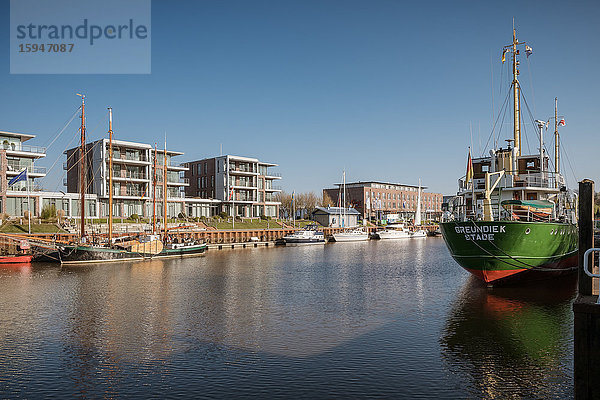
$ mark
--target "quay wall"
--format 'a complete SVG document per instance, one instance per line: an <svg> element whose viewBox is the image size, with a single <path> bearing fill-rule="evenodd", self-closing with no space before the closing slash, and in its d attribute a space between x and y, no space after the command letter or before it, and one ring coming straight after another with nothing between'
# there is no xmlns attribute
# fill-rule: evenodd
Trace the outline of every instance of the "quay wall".
<svg viewBox="0 0 600 400"><path fill-rule="evenodd" d="M207 244L240 243L249 242L257 239L261 242L275 241L299 229L300 228L278 228L276 229L244 229L236 230L232 229L220 230L195 230L191 229L181 230L172 230L168 232L170 237L180 239L203 239ZM46 241L53 241L66 243L75 241L78 235L71 233L37 233L35 234L0 234L0 248L4 254L15 254L19 240L28 239ZM334 234L342 230L342 228L330 228L326 227L322 229L326 237L330 237ZM431 231L437 229L437 225L419 227ZM132 235L136 233L131 232L129 233L120 233L114 234L115 237ZM379 227L365 227L369 233L373 232ZM95 237L104 237L107 235L100 234L87 236L91 239Z"/></svg>

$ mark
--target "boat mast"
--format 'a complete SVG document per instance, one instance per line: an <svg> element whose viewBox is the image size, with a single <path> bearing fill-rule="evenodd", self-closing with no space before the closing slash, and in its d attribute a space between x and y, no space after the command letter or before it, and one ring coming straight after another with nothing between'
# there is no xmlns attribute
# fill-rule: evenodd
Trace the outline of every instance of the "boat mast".
<svg viewBox="0 0 600 400"><path fill-rule="evenodd" d="M512 58L513 62L513 94L514 116L514 144L516 148L516 156L521 156L521 140L520 117L520 88L518 78L519 72L518 68L519 62L517 59L518 52L517 45L523 43L519 43L516 37L516 31L513 26Z"/></svg>
<svg viewBox="0 0 600 400"><path fill-rule="evenodd" d="M557 103L557 99L555 96L555 114L554 118L555 122L555 129L554 133L555 137L555 165L556 175L560 174L560 140L558 130L558 126ZM558 186L558 182L557 180L557 184Z"/></svg>
<svg viewBox="0 0 600 400"><path fill-rule="evenodd" d="M156 185L157 177L156 173L157 163L157 146L155 142L153 168L152 192L153 198L152 196L153 206L153 214L152 233L155 234L156 230Z"/></svg>
<svg viewBox="0 0 600 400"><path fill-rule="evenodd" d="M85 191L86 187L85 180L85 143L86 139L85 134L86 130L85 125L85 95L81 94L76 94L82 98L81 113L81 126L80 130L81 134L80 157L79 163L80 171L80 238L82 241L85 236Z"/></svg>
<svg viewBox="0 0 600 400"><path fill-rule="evenodd" d="M109 165L109 202L108 225L108 239L109 247L112 243L112 232L113 228L112 224L113 216L113 141L112 118L112 109L113 108L109 107Z"/></svg>
<svg viewBox="0 0 600 400"><path fill-rule="evenodd" d="M164 165L163 172L163 190L164 194L163 199L163 204L164 234L164 238L166 241L167 235L167 156L166 141L165 139L164 157L163 164Z"/></svg>

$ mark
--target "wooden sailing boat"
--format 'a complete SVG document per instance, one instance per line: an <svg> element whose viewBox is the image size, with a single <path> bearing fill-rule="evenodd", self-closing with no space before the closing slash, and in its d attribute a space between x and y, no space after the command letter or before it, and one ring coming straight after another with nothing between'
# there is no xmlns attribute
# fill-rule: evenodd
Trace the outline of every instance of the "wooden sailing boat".
<svg viewBox="0 0 600 400"><path fill-rule="evenodd" d="M80 213L80 230L77 243L70 245L57 245L58 257L61 263L103 262L142 259L158 255L163 249L162 242L157 235L140 236L118 242L113 240L112 218L113 214L112 159L113 155L112 148L113 133L112 128L112 108L109 109L109 188L108 239L106 243L98 244L89 244L85 232L85 209L86 173L85 104L85 95L80 95L82 99L81 112L81 143L79 153L80 183L80 196L81 200Z"/></svg>

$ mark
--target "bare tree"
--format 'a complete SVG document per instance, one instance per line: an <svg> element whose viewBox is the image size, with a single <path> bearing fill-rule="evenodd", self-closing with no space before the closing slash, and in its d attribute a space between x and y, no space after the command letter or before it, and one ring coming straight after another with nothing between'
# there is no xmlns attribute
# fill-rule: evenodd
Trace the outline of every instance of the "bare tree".
<svg viewBox="0 0 600 400"><path fill-rule="evenodd" d="M278 193L275 196L275 201L279 202L281 203L280 207L280 211L284 214L282 215L290 217L292 216L292 195L283 191Z"/></svg>
<svg viewBox="0 0 600 400"><path fill-rule="evenodd" d="M334 206L336 204L330 196L324 191L323 190L323 195L320 201L322 207Z"/></svg>

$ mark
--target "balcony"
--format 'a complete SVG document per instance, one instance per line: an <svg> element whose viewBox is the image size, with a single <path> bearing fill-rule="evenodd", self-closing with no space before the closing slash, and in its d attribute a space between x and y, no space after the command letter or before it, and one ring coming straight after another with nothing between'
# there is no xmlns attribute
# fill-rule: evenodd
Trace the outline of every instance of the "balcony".
<svg viewBox="0 0 600 400"><path fill-rule="evenodd" d="M12 144L4 144L1 148L7 151L7 154L22 153L28 153L28 155L36 155L40 157L45 156L46 152L46 148L44 147L33 146L20 144L10 143Z"/></svg>
<svg viewBox="0 0 600 400"><path fill-rule="evenodd" d="M275 172L267 171L264 176L268 178L271 177L269 178L277 179L281 179L281 174L279 172Z"/></svg>
<svg viewBox="0 0 600 400"><path fill-rule="evenodd" d="M185 171L189 169L187 166L187 163L178 163L168 162L167 165L167 169L174 170Z"/></svg>
<svg viewBox="0 0 600 400"><path fill-rule="evenodd" d="M116 180L136 180L149 181L149 179L146 175L145 173L141 172L125 171L123 175L121 171L113 171L113 179Z"/></svg>
<svg viewBox="0 0 600 400"><path fill-rule="evenodd" d="M122 156L124 155L115 155L113 158L113 163L122 163L140 165L148 165L151 163L144 157L135 156L129 155L125 155L125 157Z"/></svg>
<svg viewBox="0 0 600 400"><path fill-rule="evenodd" d="M9 162L7 166L7 175L16 175L21 172L24 168L28 167L28 174L33 175L45 175L46 173L46 167L27 166Z"/></svg>
<svg viewBox="0 0 600 400"><path fill-rule="evenodd" d="M270 187L266 187L265 190L266 191L282 191L282 187L280 186L276 186L274 185Z"/></svg>
<svg viewBox="0 0 600 400"><path fill-rule="evenodd" d="M177 180L167 180L167 185L176 186L189 186L189 178L177 178Z"/></svg>
<svg viewBox="0 0 600 400"><path fill-rule="evenodd" d="M258 189L258 188L255 184L249 183L243 183L245 184L239 183L235 183L231 182L230 187L233 186L234 188L247 189Z"/></svg>

